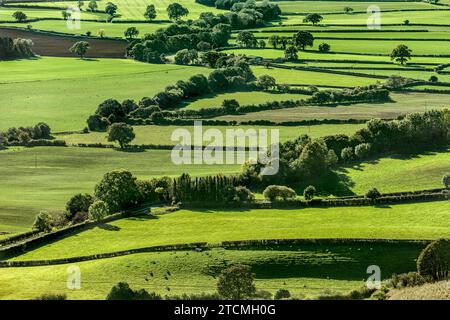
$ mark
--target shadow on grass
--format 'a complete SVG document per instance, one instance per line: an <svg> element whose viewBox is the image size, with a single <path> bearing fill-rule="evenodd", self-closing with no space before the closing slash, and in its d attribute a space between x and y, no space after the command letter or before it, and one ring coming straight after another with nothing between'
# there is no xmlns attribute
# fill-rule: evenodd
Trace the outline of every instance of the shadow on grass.
<svg viewBox="0 0 450 320"><path fill-rule="evenodd" d="M240 263L251 266L256 279L278 279L301 278L312 278L361 281L368 278L367 267L371 265L377 265L382 269L382 278L388 278L394 273L402 273L416 270L415 260L426 244L420 243L355 243L322 244L316 243L288 246L271 246L255 248L253 247L239 248L239 250L226 250L216 259L208 264L205 272L211 275L217 275L225 266Z"/></svg>
<svg viewBox="0 0 450 320"><path fill-rule="evenodd" d="M159 219L159 217L154 215L149 214L147 215L142 215L129 217L125 218L125 220L134 221L147 221L152 220Z"/></svg>
<svg viewBox="0 0 450 320"><path fill-rule="evenodd" d="M249 90L243 89L241 90L227 90L214 93L210 93L187 99L181 103L180 108L179 106L180 109L188 107L191 104L197 101L200 101L206 99L211 99L221 95L235 93L249 92L250 93L252 92L257 93L262 91L253 90ZM209 106L211 107L215 107L220 108L222 103L218 104L215 106Z"/></svg>
<svg viewBox="0 0 450 320"><path fill-rule="evenodd" d="M107 231L120 231L121 229L120 227L112 225L105 223L100 223L96 226L99 228Z"/></svg>

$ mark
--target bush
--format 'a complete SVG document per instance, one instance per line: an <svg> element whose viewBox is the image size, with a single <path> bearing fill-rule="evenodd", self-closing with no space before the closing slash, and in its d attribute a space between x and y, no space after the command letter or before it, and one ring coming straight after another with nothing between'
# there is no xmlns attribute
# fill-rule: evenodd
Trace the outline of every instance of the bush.
<svg viewBox="0 0 450 320"><path fill-rule="evenodd" d="M76 224L81 223L87 220L88 218L88 210L85 212L78 212L74 215L72 219L72 223Z"/></svg>
<svg viewBox="0 0 450 320"><path fill-rule="evenodd" d="M426 283L427 279L420 275L419 273L415 272L408 272L410 273L398 274L400 275L394 274L388 283L388 286L395 288L401 288L415 286L422 285Z"/></svg>
<svg viewBox="0 0 450 320"><path fill-rule="evenodd" d="M319 52L325 53L330 51L330 45L327 43L321 43L318 47Z"/></svg>
<svg viewBox="0 0 450 320"><path fill-rule="evenodd" d="M442 280L447 278L449 274L450 260L450 240L446 239L442 239L431 242L421 253L417 261L417 268L419 275L426 278L428 277L434 280Z"/></svg>
<svg viewBox="0 0 450 320"><path fill-rule="evenodd" d="M363 143L358 145L355 147L355 155L360 159L364 159L369 156L369 155L371 151L371 144L367 143Z"/></svg>
<svg viewBox="0 0 450 320"><path fill-rule="evenodd" d="M341 157L342 161L346 162L350 162L354 160L354 157L355 155L352 147L345 147L347 148L343 148L341 152Z"/></svg>
<svg viewBox="0 0 450 320"><path fill-rule="evenodd" d="M183 65L188 65L194 63L198 58L198 54L197 50L193 49L191 50L185 49L181 49L183 50L178 51L174 57L174 60L176 64Z"/></svg>
<svg viewBox="0 0 450 320"><path fill-rule="evenodd" d="M165 298L168 300L222 300L222 297L217 293L209 293L191 294L187 294L185 293L180 296L170 296Z"/></svg>
<svg viewBox="0 0 450 320"><path fill-rule="evenodd" d="M68 201L66 205L66 209L68 212L67 216L70 220L76 213L81 212L88 212L88 210L90 206L94 201L93 197L91 195L87 194L76 194Z"/></svg>
<svg viewBox="0 0 450 320"><path fill-rule="evenodd" d="M226 99L222 101L222 106L226 114L234 114L240 106L239 102L237 100L233 99Z"/></svg>
<svg viewBox="0 0 450 320"><path fill-rule="evenodd" d="M223 270L219 277L217 285L218 291L219 294L226 299L235 300L242 300L253 297L256 293L256 289L254 285L254 276L249 266L243 265L236 265L227 268Z"/></svg>
<svg viewBox="0 0 450 320"><path fill-rule="evenodd" d="M430 77L428 81L435 83L438 82L438 77L434 75Z"/></svg>
<svg viewBox="0 0 450 320"><path fill-rule="evenodd" d="M291 199L295 198L297 195L295 191L289 187L277 185L270 185L264 190L263 195L265 199L272 201L276 200L280 198L284 200Z"/></svg>
<svg viewBox="0 0 450 320"><path fill-rule="evenodd" d="M304 196L305 200L309 200L313 199L314 196L316 192L316 190L314 186L307 186L309 187L305 188L304 192Z"/></svg>
<svg viewBox="0 0 450 320"><path fill-rule="evenodd" d="M443 180L442 180L445 187L448 188L450 187L450 174L447 174L443 176Z"/></svg>
<svg viewBox="0 0 450 320"><path fill-rule="evenodd" d="M107 205L104 201L98 200L91 204L88 210L88 215L90 220L99 221L101 220L109 214L109 210Z"/></svg>
<svg viewBox="0 0 450 320"><path fill-rule="evenodd" d="M62 228L68 225L70 221L66 213L60 213L54 216L52 223L52 226L57 229Z"/></svg>
<svg viewBox="0 0 450 320"><path fill-rule="evenodd" d="M128 206L136 204L136 201L139 197L139 191L136 182L136 178L129 171L122 169L109 172L104 175L102 180L95 186L95 197L105 202L108 206L111 212L115 212Z"/></svg>
<svg viewBox="0 0 450 320"><path fill-rule="evenodd" d="M275 300L287 299L291 297L291 296L290 292L286 289L279 289L276 293L274 297Z"/></svg>
<svg viewBox="0 0 450 320"><path fill-rule="evenodd" d="M162 300L161 296L155 293L149 293L143 289L136 291L131 289L128 283L123 282L119 282L119 283L112 287L111 291L109 293L106 298L106 300Z"/></svg>
<svg viewBox="0 0 450 320"><path fill-rule="evenodd" d="M49 293L51 294L43 294L35 299L36 300L67 300L67 298L66 294L53 294Z"/></svg>
<svg viewBox="0 0 450 320"><path fill-rule="evenodd" d="M36 217L32 228L41 232L50 232L52 229L53 218L52 217L49 213L45 211L41 211Z"/></svg>
<svg viewBox="0 0 450 320"><path fill-rule="evenodd" d="M381 197L381 193L375 188L373 188L369 190L365 195L366 198L372 199L376 199L380 197Z"/></svg>
<svg viewBox="0 0 450 320"><path fill-rule="evenodd" d="M109 123L107 119L97 114L93 115L91 115L87 120L87 126L90 131L106 131L107 127L108 127Z"/></svg>
<svg viewBox="0 0 450 320"><path fill-rule="evenodd" d="M255 197L253 193L247 188L243 186L239 186L235 188L236 194L236 200L240 202L249 202L254 201Z"/></svg>

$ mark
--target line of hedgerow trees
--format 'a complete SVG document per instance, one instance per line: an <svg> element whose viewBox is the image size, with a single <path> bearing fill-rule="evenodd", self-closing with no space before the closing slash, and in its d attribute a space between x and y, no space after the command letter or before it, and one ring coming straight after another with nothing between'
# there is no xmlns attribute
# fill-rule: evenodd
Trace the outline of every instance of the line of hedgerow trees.
<svg viewBox="0 0 450 320"><path fill-rule="evenodd" d="M373 119L367 122L366 126L350 136L340 134L328 136L313 140L304 134L295 140L280 144L279 172L273 176L262 176L258 174L263 164L246 164L241 175L241 180L248 186L278 184L295 185L300 182L305 183L316 181L330 173L331 168L338 164L343 164L355 161L359 161L388 152L393 152L405 154L413 153L434 148L447 146L450 140L450 110L439 111L434 110L421 113L412 113L399 120L393 120L387 121L379 119Z"/></svg>
<svg viewBox="0 0 450 320"><path fill-rule="evenodd" d="M34 57L35 55L33 51L33 44L32 40L28 39L24 39L16 38L18 39L13 39L9 37L0 37L0 60L24 58Z"/></svg>
<svg viewBox="0 0 450 320"><path fill-rule="evenodd" d="M164 55L170 53L176 53L181 50L191 50L191 55L195 55L197 51L207 51L217 48L227 46L230 38L232 29L240 29L264 26L266 21L273 19L279 16L281 12L278 5L267 2L256 2L250 0L244 3L241 3L239 7L235 7L231 12L216 15L210 12L201 13L199 19L192 21L182 21L178 20L173 24L166 28L159 29L154 33L144 35L142 38L131 41L126 51L128 56L140 61L156 63L164 63L165 59Z"/></svg>
<svg viewBox="0 0 450 320"><path fill-rule="evenodd" d="M166 87L164 91L157 93L153 98L145 97L137 104L131 100L126 100L121 104L117 101L113 99L109 99L101 103L94 114L87 119L88 128L92 131L105 131L109 124L120 122L125 122L129 117L162 116L160 111L177 107L186 99L206 94L212 92L221 92L228 89L245 87L247 83L255 79L252 71L249 66L242 57L227 56L222 61L221 67L217 68L206 77L200 74L193 76L187 81L180 80L174 85Z"/></svg>
<svg viewBox="0 0 450 320"><path fill-rule="evenodd" d="M5 131L0 133L0 149L10 146L25 146L48 145L65 145L65 142L60 140L55 140L51 133L51 128L46 123L40 122L34 126L24 127L12 127Z"/></svg>
<svg viewBox="0 0 450 320"><path fill-rule="evenodd" d="M275 35L270 36L266 41L275 49L281 48L284 52L285 59L295 61L299 59L299 51L305 51L307 47L313 47L315 39L313 33L306 31L298 31L290 37ZM247 48L258 48L263 49L268 45L264 39L257 39L253 32L247 31L240 31L237 36L236 41L239 46ZM403 44L399 44L391 51L390 58L395 61L403 65L412 58L412 50L407 46ZM331 51L331 45L325 42L318 45L318 51L322 53L327 53Z"/></svg>
<svg viewBox="0 0 450 320"><path fill-rule="evenodd" d="M390 100L389 92L383 85L375 85L364 87L359 87L347 90L324 90L320 91L315 88L301 89L294 89L282 84L277 84L274 77L267 75L263 75L258 78L255 77L245 57L218 53L209 55L205 59L205 63L216 69L206 77L202 74L194 75L186 81L180 80L173 85L167 86L164 91L157 93L152 97L144 97L138 103L128 99L121 103L113 99L108 99L100 104L94 114L87 119L87 128L91 131L105 131L111 124L128 122L134 119L150 119L154 124L174 123L178 120L189 118L198 118L258 111L270 109L288 108L297 105L319 104L364 101L373 101L382 102ZM182 105L184 101L207 94L223 92L229 90L238 90L282 92L287 92L309 94L310 98L295 102L290 100L274 103L267 103L258 105L242 106L235 100L228 100L224 101L221 108L205 108L198 110L174 110Z"/></svg>
<svg viewBox="0 0 450 320"><path fill-rule="evenodd" d="M280 145L279 172L273 176L261 175L262 163L248 163L243 164L241 173L235 176L225 176L221 175L193 178L186 174L176 178L163 177L140 181L128 170L116 170L106 173L100 182L95 187L94 195L84 194L75 195L67 203L66 212L54 218L44 211L36 217L34 228L43 231L49 231L56 227L83 221L87 219L100 220L110 214L148 202L161 201L166 203L193 202L225 204L234 204L254 201L254 196L250 190L265 187L264 196L270 200L295 198L296 194L288 187L300 184L312 184L327 176L336 165L355 161L359 161L388 152L411 153L448 146L450 139L450 110L438 111L433 110L422 113L412 113L399 120L386 121L378 119L373 119L367 123L366 127L358 130L352 137L340 134L316 139L312 139L306 135ZM308 201L314 197L316 191L313 186L305 190L305 197ZM445 175L443 181L447 188L450 183L450 175ZM379 194L376 189L367 196L375 199Z"/></svg>

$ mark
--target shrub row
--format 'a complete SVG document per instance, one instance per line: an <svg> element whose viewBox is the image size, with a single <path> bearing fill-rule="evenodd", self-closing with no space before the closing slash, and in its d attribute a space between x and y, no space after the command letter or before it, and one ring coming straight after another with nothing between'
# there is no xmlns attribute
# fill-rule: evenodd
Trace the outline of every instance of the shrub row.
<svg viewBox="0 0 450 320"><path fill-rule="evenodd" d="M246 203L242 203L241 208L252 209L292 208L321 207L361 206L369 206L381 204L393 204L415 202L421 202L447 200L450 199L450 191L447 189L442 189L442 191L438 192L417 191L417 192L393 194L387 194L375 199L366 198L365 196L357 196L325 199L317 198L311 200L289 199L282 201L257 200L254 202ZM232 203L227 204L215 202L200 201L202 202L185 202L181 203L181 208L206 208L235 207L236 205Z"/></svg>
<svg viewBox="0 0 450 320"><path fill-rule="evenodd" d="M225 241L217 245L209 245L207 242L154 246L99 254L66 258L41 260L27 261L0 261L0 268L15 267L23 267L40 266L62 264L66 264L85 261L109 258L139 253L152 252L177 251L202 250L217 247L228 249L245 248L255 248L271 246L317 245L351 245L355 244L362 245L385 244L420 244L427 245L430 241L424 240L406 240L384 239L363 239L341 238L331 238L327 239L266 239L252 240L230 241Z"/></svg>
<svg viewBox="0 0 450 320"><path fill-rule="evenodd" d="M378 198L374 199L363 197L342 199L338 198L328 199L322 199L318 198L307 201L303 200L294 200L276 201L271 203L263 202L256 202L255 205L258 208L267 208L268 206L272 208L285 208L308 207L329 207L352 206L368 206L382 204L392 204L416 202L437 201L450 199L450 192L443 191L439 193L425 193L401 195L396 196L384 195Z"/></svg>
<svg viewBox="0 0 450 320"><path fill-rule="evenodd" d="M0 247L4 247L11 244L24 240L37 235L39 234L39 231L33 230L31 231L30 231L22 233L0 240Z"/></svg>
<svg viewBox="0 0 450 320"><path fill-rule="evenodd" d="M224 248L260 247L273 246L284 246L307 245L333 245L337 244L342 245L365 244L369 245L378 244L422 244L426 245L432 241L426 240L409 240L387 239L366 239L344 238L321 238L319 239L303 238L301 239L272 239L250 240L226 241L222 242L220 246Z"/></svg>
<svg viewBox="0 0 450 320"><path fill-rule="evenodd" d="M413 92L430 93L437 93L446 94L450 94L450 89L419 89L409 88L407 89L400 90L398 91L409 92Z"/></svg>
<svg viewBox="0 0 450 320"><path fill-rule="evenodd" d="M37 139L35 140L30 140L30 141L26 143L18 142L10 143L7 145L12 146L26 146L30 147L41 146L59 146L59 147L63 146L67 146L65 141L63 140L53 140L41 139Z"/></svg>
<svg viewBox="0 0 450 320"><path fill-rule="evenodd" d="M171 150L173 149L175 145L165 145L145 144L142 144L138 145L130 145L125 149L129 151L138 150ZM111 148L115 148L115 146L111 144L94 143L90 144L83 143L79 143L74 146L85 148L106 148L104 149ZM224 146L217 146L216 148L231 150L231 149L238 150L248 150L251 148L247 147L243 148L233 147L235 148ZM189 146L192 150L197 148L196 144L195 145ZM202 146L203 150L207 146Z"/></svg>
<svg viewBox="0 0 450 320"><path fill-rule="evenodd" d="M166 245L147 247L135 249L114 252L83 256L67 258L53 259L42 260L26 261L0 261L0 267L21 267L40 266L62 264L67 264L77 262L87 261L101 259L110 258L138 253L151 252L176 251L181 251L194 250L200 248L207 248L207 242L200 242L198 243L182 244Z"/></svg>
<svg viewBox="0 0 450 320"><path fill-rule="evenodd" d="M366 77L378 79L385 79L389 78L389 76L370 74L353 72L345 71L341 71L329 69L325 69L316 67L300 66L288 66L277 64L273 64L273 63L269 65L276 68L277 68L293 70L300 70L313 71L325 73L335 74L348 75L360 77Z"/></svg>
<svg viewBox="0 0 450 320"><path fill-rule="evenodd" d="M55 240L67 235L82 231L95 226L99 224L99 222L84 221L84 222L66 227L49 233L42 233L36 237L37 233L33 232L28 233L23 235L19 237L10 245L6 245L0 249L0 259L4 259L21 253L28 249L41 245L48 243L51 241ZM126 217L131 215L131 211L126 211L111 215L102 220L100 223L105 223L109 222Z"/></svg>
<svg viewBox="0 0 450 320"><path fill-rule="evenodd" d="M268 120L257 120L245 121L238 123L241 125L250 125L273 126L308 126L312 125L333 124L360 124L364 123L368 121L368 119L355 119L349 118L351 119L316 119L306 120L294 121L276 122Z"/></svg>
<svg viewBox="0 0 450 320"><path fill-rule="evenodd" d="M386 30L378 30L362 29L358 29L356 30L352 30L351 33L386 33L396 32L394 33L403 32L415 32L413 33L422 32L428 32L428 30L420 29L408 29ZM305 31L312 33L349 33L349 30L308 30L302 29ZM278 33L294 33L299 31L296 29L286 29L282 30L280 29L275 31ZM262 29L264 30L252 30L248 32L257 33L274 33L274 30L266 30ZM241 30L237 30L235 31L239 31ZM284 26L279 26L282 27Z"/></svg>
<svg viewBox="0 0 450 320"><path fill-rule="evenodd" d="M83 39L108 40L112 40L120 42L125 42L128 41L119 37L110 37L106 36L102 37L89 36L80 34L72 34L53 31L34 29L29 30L29 29L21 27L16 27L8 26L3 28L18 30L26 30L27 32L31 32L37 34L48 35L58 37L68 38ZM26 20L19 23L30 23L32 22L45 21L38 18L36 19ZM5 23L18 23L20 22L8 21L0 21L0 24ZM93 22L101 22L103 21L89 20L82 20L80 21ZM50 19L51 20L62 20L64 19L54 18Z"/></svg>

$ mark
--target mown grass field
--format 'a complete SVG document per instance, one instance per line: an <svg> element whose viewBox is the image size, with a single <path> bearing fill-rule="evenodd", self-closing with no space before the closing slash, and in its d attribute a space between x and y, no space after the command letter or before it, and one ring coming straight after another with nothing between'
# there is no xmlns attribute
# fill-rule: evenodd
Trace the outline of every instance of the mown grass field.
<svg viewBox="0 0 450 320"><path fill-rule="evenodd" d="M79 256L110 252L156 245L199 242L218 243L225 241L258 239L326 238L408 239L433 239L450 236L450 230L445 226L450 216L450 201L433 202L374 207L349 207L293 209L274 209L246 210L232 209L224 211L218 210L183 210L153 218L127 218L110 223L106 226L87 230L20 255L12 260L37 260Z"/></svg>
<svg viewBox="0 0 450 320"><path fill-rule="evenodd" d="M113 98L121 101L129 98L139 100L145 96L151 96L164 89L167 85L172 84L181 79L187 79L191 76L200 73L205 74L209 73L209 69L199 67L171 65L159 65L147 64L125 59L100 59L84 60L68 58L52 58L47 57L36 60L2 61L0 65L2 72L2 78L0 82L0 111L5 115L0 118L0 130L4 130L12 126L24 126L33 125L41 121L48 123L55 132L62 131L80 130L86 126L86 120L89 115L94 113L99 103L109 98Z"/></svg>
<svg viewBox="0 0 450 320"><path fill-rule="evenodd" d="M278 93L274 93L258 91L252 92L243 92L237 92L223 93L212 95L207 95L197 100L191 101L186 101L186 107L189 109L197 109L215 107L220 107L223 101L227 99L234 99L238 101L240 105L247 105L263 103L273 101L295 100L306 99L310 96L300 94Z"/></svg>
<svg viewBox="0 0 450 320"><path fill-rule="evenodd" d="M353 32L350 30L346 31L341 29L337 32L327 31L327 29L310 30L316 41L324 41L329 39L350 38L356 40L372 39L382 41L388 39L393 39L420 40L426 39L437 40L444 40L448 38L449 31L429 31L425 32L418 30L407 32L407 30L402 31L398 30L388 32L385 30L357 30L360 32ZM281 29L277 32L266 32L264 30L255 30L254 33L255 37L265 39L273 35L292 37L297 31L283 32Z"/></svg>
<svg viewBox="0 0 450 320"><path fill-rule="evenodd" d="M340 53L349 53L385 55L388 56L397 45L402 44L407 45L412 51L412 55L447 55L450 48L450 41L443 41L435 40L431 41L409 40L386 40L380 41L357 39L348 40L344 39L316 39L312 48L307 49L318 50L319 45L324 42L328 43L331 46L330 51ZM302 50L299 53L299 58L302 58Z"/></svg>
<svg viewBox="0 0 450 320"><path fill-rule="evenodd" d="M386 56L382 56L363 54L362 55L349 53L320 53L316 51L307 50L309 51L299 51L298 53L299 61L294 64L301 63L303 59L308 60L329 60L338 61L347 60L357 61L361 63L365 61L371 62L372 61L392 63L390 57ZM265 49L233 49L225 50L225 52L251 56L257 56L271 59L284 58L284 52L281 48L275 49L269 48ZM425 63L442 64L449 63L450 58L440 57L413 57L410 63ZM324 40L323 42L328 42Z"/></svg>
<svg viewBox="0 0 450 320"><path fill-rule="evenodd" d="M365 125L363 124L340 124L338 125L319 125L292 127L290 126L272 126L268 127L258 126L245 126L241 125L237 126L203 126L203 132L209 129L218 129L223 133L224 139L223 144L219 141L212 142L204 140L203 145L208 145L212 144L221 146L226 145L225 134L227 129L241 129L245 131L253 129L257 136L259 129L267 129L269 138L271 129L279 130L279 137L281 142L294 139L303 134L307 134L314 138L339 133L351 135ZM193 144L194 142L194 126L159 126L150 125L146 126L134 126L136 137L131 144L150 144L173 145L181 143L178 139L174 141L171 138L173 132L177 129L187 129L191 134ZM107 133L101 132L93 132L88 134L79 134L57 135L58 139L62 139L70 144L87 143L109 143L107 140ZM248 131L248 136L256 136L250 131Z"/></svg>
<svg viewBox="0 0 450 320"><path fill-rule="evenodd" d="M228 250L217 248L201 252L171 252L138 254L77 263L81 270L81 290L67 290L67 265L23 268L0 268L0 299L31 299L45 293L66 293L69 299L103 299L114 284L123 280L135 288L170 296L186 293L214 292L218 273L227 265L241 263L250 265L256 276L256 288L272 292L285 287L298 299L313 298L326 293L345 293L363 286L368 265L380 265L383 280L395 273L415 271L417 257L425 244L399 243L367 244L320 244ZM448 20L450 13L447 7L421 2L344 1L277 1L286 15L269 26L252 30L257 38L266 38L272 35L291 37L297 30L310 30L316 38L313 47L299 53L299 61L284 64L290 66L313 66L367 74L359 76L252 66L256 76L271 75L281 84L306 86L314 85L320 88L364 86L386 81L370 75L398 75L427 80L437 65L450 63L450 58L430 55L449 55L450 48ZM429 240L449 237L450 200L419 203L355 207L256 210L230 209L183 210L163 215L126 218L92 228L28 251L11 259L22 261L82 256L157 245L199 242L218 244L223 241L277 238L320 238L401 239ZM0 131L13 126L28 126L43 121L50 125L57 138L66 140L69 145L79 143L107 143L106 133L74 134L86 126L86 118L95 111L99 103L108 98L140 100L144 96L152 96L167 86L200 73L207 76L212 69L194 66L156 65L121 59L44 58L0 62ZM106 172L120 168L128 169L141 180L167 175L173 177L187 172L192 176L239 173L241 165L174 165L170 158L171 150L136 152L70 146L66 147L13 147L0 151L0 239L9 236L3 232L17 233L29 230L37 213L44 209L53 214L62 212L68 199L76 193L92 193L95 185ZM315 182L320 197L365 194L373 186L382 192L409 191L442 187L442 175L450 172L450 150L445 149L411 156L385 155L380 158L336 168L327 180ZM411 112L448 108L448 94L392 93L393 102L378 104L360 104L330 107L315 106L266 111L218 118L239 121L257 120L290 121L310 119L365 119L376 117L392 119ZM103 28L107 37L122 37L126 27L136 26L141 36L167 26L168 22L141 23L147 2L140 0L113 0L119 6L117 20L130 20L123 23L81 22L81 30L69 30L63 20L32 22L32 29L80 34L90 31L94 37ZM224 99L237 99L241 105L306 97L298 94L276 94L264 92L229 92L185 101L183 108L219 107ZM279 130L282 142L306 133L313 137L342 133L350 135L364 125L345 124L290 127L268 127ZM77 2L33 2L32 5L55 6L55 9L0 8L0 21L8 21L5 26L27 27L28 23L13 23L12 12L23 11L31 18L62 18L61 8ZM134 126L136 134L135 144L176 144L170 138L175 129L193 130L190 126ZM284 51L267 45L266 49L231 49L224 52L272 58L284 57ZM404 67L391 61L389 55L398 44L405 44L412 49L413 59ZM381 11L381 32L367 32L367 8L377 4ZM192 0L179 0L190 12L188 19L195 19L203 12L227 12L199 4ZM411 292L396 292L391 298L431 297L444 286ZM304 15L292 15L300 12L328 12L319 26L303 23ZM158 13L157 20L168 20L166 9L173 0L154 1ZM106 19L106 14L82 11L82 19ZM332 53L319 53L316 48L323 42L330 43ZM382 12L405 9L437 9L433 11ZM342 14L345 6L364 13ZM438 80L450 82L450 75L440 74ZM239 127L216 126L222 131ZM402 25L407 18L411 23L424 25ZM303 191L302 181L298 182L299 193ZM107 1L101 1L98 8L103 9ZM262 190L253 190L260 199ZM409 70L418 67L428 69L421 71ZM258 128L239 125L240 129ZM438 88L425 85L419 88Z"/></svg>
<svg viewBox="0 0 450 320"><path fill-rule="evenodd" d="M16 21L16 19L12 16L15 11L20 11L26 14L28 19L41 18L58 18L62 19L62 15L61 10L40 9L32 8L10 8L0 7L0 21ZM104 19L106 18L106 14L99 13L85 12L81 12L81 19L94 19L92 20Z"/></svg>
<svg viewBox="0 0 450 320"><path fill-rule="evenodd" d="M415 260L423 246L419 244L353 244L345 245L300 245L292 247L270 247L258 249L236 250L214 249L202 252L174 252L138 254L108 259L78 263L81 273L81 290L68 290L66 286L68 265L41 267L0 269L0 299L30 299L47 292L67 294L69 299L104 299L112 286L119 281L126 281L134 288L144 288L150 292L155 291L163 295L171 296L184 293L215 292L217 275L225 266L237 263L249 264L255 274L256 286L258 290L265 290L274 294L278 289L285 288L296 298L311 298L327 292L344 293L362 286L366 277L366 267L374 263L381 267L383 280L393 274L415 270Z"/></svg>
<svg viewBox="0 0 450 320"><path fill-rule="evenodd" d="M189 10L188 19L197 19L200 13L207 11L217 13L224 11L211 7L207 7L197 3L193 0L182 0L178 1L168 0L155 0L150 4L154 4L157 12L156 20L169 20L166 9L172 3L177 2L181 4ZM149 3L143 0L114 0L113 4L116 4L118 8L116 20L146 20L144 13L146 8ZM69 2L63 1L61 2L45 2L33 3L33 5L50 6L54 6L58 8L62 8L72 6L76 6L76 2ZM104 10L107 1L98 1L98 10ZM45 9L40 9L44 12L53 12L56 10ZM87 3L85 3L84 7L82 7L83 13L87 8ZM57 9L57 13L61 16L60 11Z"/></svg>
<svg viewBox="0 0 450 320"><path fill-rule="evenodd" d="M79 148L38 147L29 149L19 148L0 152L0 170L4 183L0 193L0 201L2 205L0 212L0 231L17 232L29 229L36 214L42 209L54 213L63 211L66 202L74 193L85 192L92 193L95 185L105 172L118 168L130 169L138 178L144 179L163 175L176 176L186 171L193 176L221 173L227 174L240 172L240 165L188 165L176 166L171 162L170 151L156 150L137 153L128 153L109 149ZM441 177L449 171L450 157L448 151L421 155L409 159L383 158L377 161L364 163L356 167L349 167L338 171L334 181L318 187L335 195L362 194L372 187L376 187L383 192L407 191L442 187ZM414 174L414 179L409 178Z"/></svg>
<svg viewBox="0 0 450 320"><path fill-rule="evenodd" d="M275 78L278 83L293 85L338 86L350 87L359 86L364 86L376 83L379 79L351 76L352 75L345 75L299 70L295 70L275 68L267 68L260 66L256 66L253 68L254 74L258 77L266 74Z"/></svg>
<svg viewBox="0 0 450 320"><path fill-rule="evenodd" d="M411 24L430 24L432 25L445 24L449 16L449 10L420 11L400 12L382 12L382 5L380 6L381 12L381 19L380 21L381 25L388 24L403 24L405 20L409 20ZM335 14L325 15L321 23L322 25L360 25L364 28L366 27L368 19L370 15L366 13L356 13L351 15ZM303 23L304 16L300 15L296 16L285 16L286 19L282 20L284 25L289 25Z"/></svg>
<svg viewBox="0 0 450 320"><path fill-rule="evenodd" d="M161 28L167 27L170 23L157 22L159 23L110 23L86 21L80 22L80 29L71 29L67 28L66 21L58 20L44 20L46 21L41 21L29 23L13 23L1 24L1 26L6 26L26 28L30 24L34 30L40 30L57 32L80 35L86 35L87 32L91 32L91 36L98 36L99 31L103 30L104 37L117 37L124 38L124 33L127 28L134 27L138 29L141 36L142 35L154 32Z"/></svg>
<svg viewBox="0 0 450 320"><path fill-rule="evenodd" d="M354 70L355 72L359 72L361 73L374 75L391 76L393 75L405 77L413 79L424 80L428 81L431 76L435 76L442 82L450 82L450 74L438 74L434 72L430 71L420 71L404 70L406 71L400 70L376 70L367 68L369 69L362 69ZM349 70L344 68L340 71L347 71Z"/></svg>
<svg viewBox="0 0 450 320"><path fill-rule="evenodd" d="M441 8L427 3L417 2L409 2L406 7L404 3L400 1L388 2L390 1L357 1L359 2L351 1L315 1L313 6L310 1L280 1L276 3L280 6L283 13L309 13L314 12L321 13L330 12L343 13L345 7L351 7L355 12L361 11L366 12L367 8L372 5L376 5L380 7L381 11L388 10L417 9L434 9L439 10Z"/></svg>
<svg viewBox="0 0 450 320"><path fill-rule="evenodd" d="M280 122L285 121L296 121L308 119L368 119L372 118L393 119L405 114L415 112L422 112L433 109L444 109L449 107L446 101L449 95L443 94L415 93L391 93L392 102L379 104L361 103L350 105L341 105L329 107L321 106L313 106L299 107L280 110L271 110L256 112L238 116L230 115L219 117L219 119L229 120L244 121L263 119Z"/></svg>
<svg viewBox="0 0 450 320"><path fill-rule="evenodd" d="M104 149L84 148L44 147L35 148L13 148L0 152L2 185L0 195L0 231L8 231L15 232L29 229L37 213L41 210L47 210L52 213L64 211L65 204L72 195L79 192L87 192L92 193L95 185L106 172L120 168L128 169L141 179L166 175L175 176L187 171L194 176L222 173L226 174L239 171L240 165L193 165L177 166L171 162L170 151L163 151L155 150L146 152L130 153Z"/></svg>
<svg viewBox="0 0 450 320"><path fill-rule="evenodd" d="M406 191L436 188L443 187L442 178L447 172L450 172L450 150L439 152L431 152L409 157L401 157L397 156L390 158L383 158L376 160L363 163L359 165L343 168L337 171L347 176L350 180L351 190L357 194L363 194L371 188L376 187L382 192L389 193L389 192Z"/></svg>

